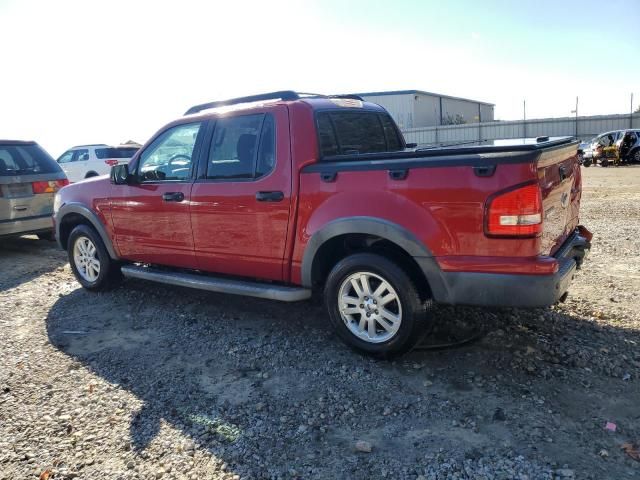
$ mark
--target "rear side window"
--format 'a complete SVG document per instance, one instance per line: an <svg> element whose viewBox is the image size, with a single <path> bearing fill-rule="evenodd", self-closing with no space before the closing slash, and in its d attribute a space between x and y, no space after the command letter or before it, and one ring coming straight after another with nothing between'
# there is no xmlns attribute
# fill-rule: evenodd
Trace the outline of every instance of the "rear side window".
<svg viewBox="0 0 640 480"><path fill-rule="evenodd" d="M124 159L131 158L137 152L138 148L134 148L112 147L106 147L104 148L96 148L95 151L96 157L99 159Z"/></svg>
<svg viewBox="0 0 640 480"><path fill-rule="evenodd" d="M369 112L320 112L317 117L317 125L321 156L323 157L337 155L352 155L402 150L402 142L394 125L388 115Z"/></svg>
<svg viewBox="0 0 640 480"><path fill-rule="evenodd" d="M207 167L207 179L254 179L268 174L275 167L275 123L272 116L267 114L251 115L221 118L216 123L209 155L209 161Z"/></svg>
<svg viewBox="0 0 640 480"><path fill-rule="evenodd" d="M62 171L53 158L37 144L15 145L4 145L0 144L0 176L6 176L36 174L57 173Z"/></svg>
<svg viewBox="0 0 640 480"><path fill-rule="evenodd" d="M87 149L78 149L73 151L73 156L71 160L71 162L81 161L85 161L89 160L89 150Z"/></svg>

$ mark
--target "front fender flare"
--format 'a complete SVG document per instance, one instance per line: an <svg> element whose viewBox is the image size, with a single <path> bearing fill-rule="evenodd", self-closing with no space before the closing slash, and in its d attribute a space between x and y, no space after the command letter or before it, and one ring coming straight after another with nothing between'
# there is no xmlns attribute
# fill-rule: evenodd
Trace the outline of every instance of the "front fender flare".
<svg viewBox="0 0 640 480"><path fill-rule="evenodd" d="M85 218L97 232L100 236L111 258L117 260L119 257L115 250L112 242L108 234L104 225L96 214L82 203L73 202L62 205L55 216L55 222L56 238L59 246L64 249L64 248L61 242L60 230L61 224L65 216L72 213L78 214Z"/></svg>

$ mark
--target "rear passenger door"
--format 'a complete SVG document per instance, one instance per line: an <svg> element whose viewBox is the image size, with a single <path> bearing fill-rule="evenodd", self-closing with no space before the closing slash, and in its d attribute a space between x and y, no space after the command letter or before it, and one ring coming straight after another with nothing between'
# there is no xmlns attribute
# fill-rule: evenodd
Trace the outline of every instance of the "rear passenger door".
<svg viewBox="0 0 640 480"><path fill-rule="evenodd" d="M228 116L218 119L206 147L208 151L202 158L207 160L199 166L199 174L191 193L191 216L196 256L200 268L205 271L265 279L283 280L283 263L290 213L292 179L287 108L282 105L249 114Z"/></svg>

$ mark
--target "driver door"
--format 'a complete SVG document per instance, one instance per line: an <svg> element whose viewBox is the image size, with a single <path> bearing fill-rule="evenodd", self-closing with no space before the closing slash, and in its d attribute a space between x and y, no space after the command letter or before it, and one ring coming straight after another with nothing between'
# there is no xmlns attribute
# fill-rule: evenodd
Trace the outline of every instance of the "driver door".
<svg viewBox="0 0 640 480"><path fill-rule="evenodd" d="M203 122L195 122L171 127L160 133L153 142L144 149L131 164L131 171L136 175L137 183L130 185L112 185L111 209L116 241L122 257L132 261L187 268L196 268L190 213L191 193L195 166L204 129Z"/></svg>

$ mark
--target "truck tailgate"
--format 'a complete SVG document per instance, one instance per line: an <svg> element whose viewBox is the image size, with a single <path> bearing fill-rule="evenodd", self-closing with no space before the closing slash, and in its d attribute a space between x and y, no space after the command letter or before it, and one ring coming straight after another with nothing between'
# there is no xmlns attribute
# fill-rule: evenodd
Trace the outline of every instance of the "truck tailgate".
<svg viewBox="0 0 640 480"><path fill-rule="evenodd" d="M541 190L543 206L543 229L541 247L541 254L552 255L578 225L579 205L581 193L581 174L577 156L577 145L574 143L543 151L537 161L537 172L539 185Z"/></svg>

